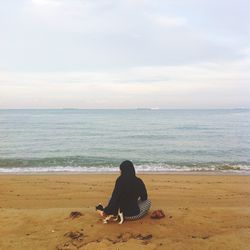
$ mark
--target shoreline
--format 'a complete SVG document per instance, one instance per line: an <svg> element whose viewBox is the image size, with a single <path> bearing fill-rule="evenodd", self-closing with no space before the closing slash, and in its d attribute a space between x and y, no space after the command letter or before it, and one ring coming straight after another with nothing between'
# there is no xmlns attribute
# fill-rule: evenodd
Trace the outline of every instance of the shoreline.
<svg viewBox="0 0 250 250"><path fill-rule="evenodd" d="M226 171L137 171L136 173L139 175L182 175L213 176L244 176L250 176L250 171L230 171L224 170ZM38 175L39 176L44 175L48 176L49 175L114 175L119 174L119 171L102 171L104 172L98 171L46 171L42 172L36 171L32 172L32 171L28 172L0 172L0 176L7 176L11 175L18 176L34 176Z"/></svg>

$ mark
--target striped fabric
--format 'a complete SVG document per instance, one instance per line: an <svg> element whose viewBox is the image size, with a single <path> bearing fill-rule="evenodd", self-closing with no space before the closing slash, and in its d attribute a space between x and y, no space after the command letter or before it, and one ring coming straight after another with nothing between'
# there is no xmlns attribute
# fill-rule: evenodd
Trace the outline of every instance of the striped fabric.
<svg viewBox="0 0 250 250"><path fill-rule="evenodd" d="M141 218L147 214L151 206L151 202L150 200L146 200L144 201L138 200L138 205L140 209L140 213L138 215L127 217L125 215L125 219L128 220L136 220Z"/></svg>

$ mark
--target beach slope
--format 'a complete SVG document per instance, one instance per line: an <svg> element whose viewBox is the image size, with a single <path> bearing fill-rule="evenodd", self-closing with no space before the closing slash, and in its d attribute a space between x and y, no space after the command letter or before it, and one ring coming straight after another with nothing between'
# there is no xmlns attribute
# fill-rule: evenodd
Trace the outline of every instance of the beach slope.
<svg viewBox="0 0 250 250"><path fill-rule="evenodd" d="M95 205L99 203L106 204L113 188L117 175L113 174L100 175L96 174L88 174L70 175L63 174L59 175L0 175L0 249L96 249L128 249L132 250L143 249L232 249L250 249L250 176L224 175L214 175L154 174L139 175L144 181L148 189L149 196L152 202L151 210L162 209L166 215L164 219L154 220L147 216L143 220L125 222L121 226L114 222L104 225L94 209ZM82 215L75 218L70 218L71 211L80 211Z"/></svg>

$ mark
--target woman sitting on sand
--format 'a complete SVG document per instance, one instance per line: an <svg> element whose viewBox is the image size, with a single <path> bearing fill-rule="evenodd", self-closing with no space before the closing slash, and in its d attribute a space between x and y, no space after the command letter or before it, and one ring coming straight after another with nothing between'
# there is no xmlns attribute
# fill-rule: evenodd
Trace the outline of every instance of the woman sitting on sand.
<svg viewBox="0 0 250 250"><path fill-rule="evenodd" d="M109 215L114 215L118 213L118 208L122 212L125 219L128 220L134 220L139 219L146 215L150 208L151 204L150 200L148 200L146 187L143 182L140 178L136 177L134 165L131 161L126 160L120 164L121 175L117 178L113 192L110 200L108 206L104 208L104 213L101 213L102 217L104 214Z"/></svg>

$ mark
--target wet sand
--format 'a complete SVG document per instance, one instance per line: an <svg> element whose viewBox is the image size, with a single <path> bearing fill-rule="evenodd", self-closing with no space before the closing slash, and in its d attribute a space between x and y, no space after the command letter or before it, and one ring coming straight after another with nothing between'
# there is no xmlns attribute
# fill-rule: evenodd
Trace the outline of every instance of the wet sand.
<svg viewBox="0 0 250 250"><path fill-rule="evenodd" d="M115 222L104 224L93 208L99 203L106 204L113 188L117 174L100 175L90 174L69 175L63 174L61 175L0 175L0 249L94 249L117 250L128 249L132 250L143 249L210 249L250 249L250 176L224 175L199 175L169 174L139 175L144 181L147 187L149 196L152 202L151 212L157 209L162 209L166 215L165 219L154 220L148 215L144 219L136 221L126 221L121 226ZM80 211L82 215L73 219L68 216L73 211Z"/></svg>

